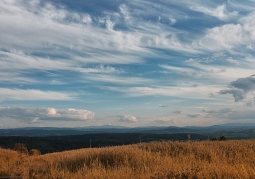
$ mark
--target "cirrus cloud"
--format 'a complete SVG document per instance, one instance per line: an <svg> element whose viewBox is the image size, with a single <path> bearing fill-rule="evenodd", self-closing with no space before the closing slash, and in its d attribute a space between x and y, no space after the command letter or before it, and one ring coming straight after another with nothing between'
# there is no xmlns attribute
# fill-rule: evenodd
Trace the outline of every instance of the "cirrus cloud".
<svg viewBox="0 0 255 179"><path fill-rule="evenodd" d="M192 6L191 9L196 11L204 13L204 14L212 16L225 21L238 15L238 11L228 12L225 4L224 4L222 5L221 5L216 8L215 9L203 6Z"/></svg>
<svg viewBox="0 0 255 179"><path fill-rule="evenodd" d="M72 93L57 92L51 91L44 91L33 89L27 89L29 90L21 89L16 89L0 88L0 100L41 100L46 101L57 100L55 101L64 100L75 100L74 94Z"/></svg>

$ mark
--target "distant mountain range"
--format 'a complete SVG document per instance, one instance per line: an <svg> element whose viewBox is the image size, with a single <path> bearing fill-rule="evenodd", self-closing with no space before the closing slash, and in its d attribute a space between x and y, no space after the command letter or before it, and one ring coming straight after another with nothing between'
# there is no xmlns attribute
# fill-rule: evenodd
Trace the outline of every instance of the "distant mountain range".
<svg viewBox="0 0 255 179"><path fill-rule="evenodd" d="M138 127L132 128L121 126L113 126L109 125L103 126L96 126L73 128L67 128L45 127L36 127L20 128L4 129L0 129L0 136L51 136L74 135L90 134L101 133L137 133L160 134L171 134L186 133L201 134L209 136L217 136L224 135L230 138L236 139L247 138L251 138L255 137L255 123L227 123L229 124L224 124L204 127L196 126L176 127L178 126L158 127Z"/></svg>
<svg viewBox="0 0 255 179"><path fill-rule="evenodd" d="M255 138L255 124L238 124L233 123L229 124L225 124L205 127L194 126L178 127L174 126L162 127L141 127L131 128L120 126L95 126L80 128L65 128L45 127L35 128L37 127L6 129L0 129L0 148L8 148L12 149L16 143L22 143L26 145L29 150L34 149L39 149L42 154L82 148L95 147L100 147L122 145L132 144L142 142L165 141L198 141L212 139L216 137L224 136L228 139L246 139Z"/></svg>

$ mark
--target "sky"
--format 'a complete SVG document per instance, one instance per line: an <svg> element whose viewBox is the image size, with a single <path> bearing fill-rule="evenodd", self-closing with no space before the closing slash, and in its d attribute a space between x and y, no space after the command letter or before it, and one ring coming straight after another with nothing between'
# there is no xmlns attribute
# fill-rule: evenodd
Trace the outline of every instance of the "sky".
<svg viewBox="0 0 255 179"><path fill-rule="evenodd" d="M227 123L255 123L255 0L244 1L234 0L195 0L191 1L181 0L98 0L1 0L0 5L0 128L35 127L78 127L111 125L132 127L147 126L206 126Z"/></svg>

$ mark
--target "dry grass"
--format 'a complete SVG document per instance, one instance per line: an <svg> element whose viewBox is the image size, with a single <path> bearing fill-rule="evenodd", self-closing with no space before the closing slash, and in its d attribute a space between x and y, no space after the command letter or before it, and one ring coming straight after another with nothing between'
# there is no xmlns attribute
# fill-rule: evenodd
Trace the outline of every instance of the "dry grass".
<svg viewBox="0 0 255 179"><path fill-rule="evenodd" d="M241 141L213 141L193 142L161 142L145 143L133 145L103 148L84 149L55 153L38 156L25 156L13 151L0 149L0 176L22 176L22 178L36 178L41 179L45 178L64 179L71 179L75 178L79 179L133 179L137 178L146 179L183 178L209 178L255 178L255 140L245 140Z"/></svg>

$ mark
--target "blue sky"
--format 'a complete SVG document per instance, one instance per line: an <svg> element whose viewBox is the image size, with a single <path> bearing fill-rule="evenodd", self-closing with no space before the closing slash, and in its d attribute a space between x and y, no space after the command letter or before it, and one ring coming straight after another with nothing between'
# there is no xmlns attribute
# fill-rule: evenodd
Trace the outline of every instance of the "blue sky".
<svg viewBox="0 0 255 179"><path fill-rule="evenodd" d="M75 127L109 125L136 127L137 126L186 126L193 125L204 126L225 123L231 123L254 122L255 118L255 0L239 1L235 0L221 1L217 0L213 1L196 0L192 1L180 0L163 1L133 0L78 0L74 1L64 0L2 0L0 7L0 128L27 127Z"/></svg>

